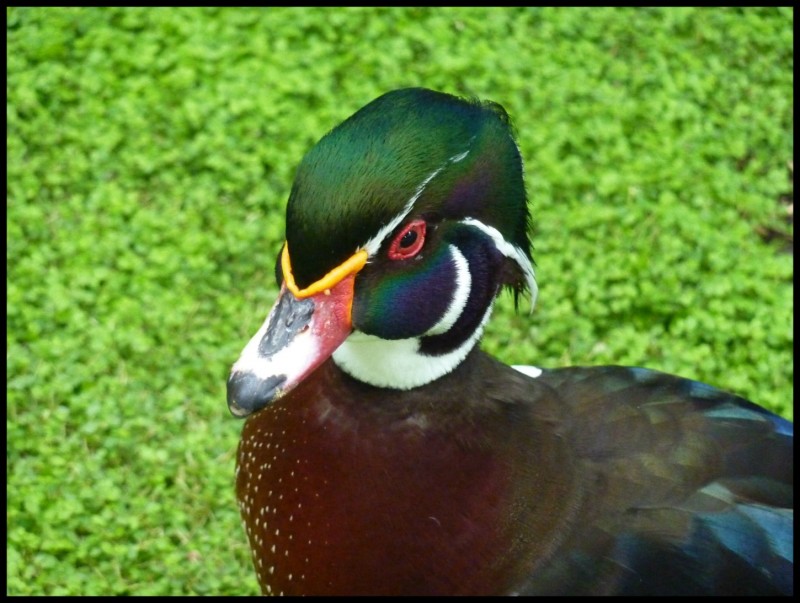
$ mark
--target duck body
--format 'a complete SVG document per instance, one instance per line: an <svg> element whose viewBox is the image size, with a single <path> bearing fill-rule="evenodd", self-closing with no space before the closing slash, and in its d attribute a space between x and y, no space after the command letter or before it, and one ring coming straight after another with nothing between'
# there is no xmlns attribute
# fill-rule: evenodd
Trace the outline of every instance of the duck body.
<svg viewBox="0 0 800 603"><path fill-rule="evenodd" d="M287 209L287 239L276 271L282 291L272 312L234 366L228 384L228 403L234 415L247 417L237 455L236 492L259 583L264 594L788 594L792 593L792 424L745 400L690 380L632 367L597 367L520 371L494 360L476 345L500 288L536 291L527 235L527 216L520 158L503 109L421 89L407 89L383 95L331 132L303 159Z"/></svg>
<svg viewBox="0 0 800 603"><path fill-rule="evenodd" d="M237 492L260 579L266 593L445 594L780 594L792 590L791 551L780 545L791 531L792 483L786 468L792 466L791 425L735 397L691 381L651 371L621 367L568 368L544 372L535 380L475 350L443 383L410 396L395 392L393 396L349 377L329 361L284 398L247 420L238 454ZM479 377L488 370L503 385ZM254 459L265 447L269 453L260 464ZM763 492L753 492L753 481L761 482Z"/></svg>

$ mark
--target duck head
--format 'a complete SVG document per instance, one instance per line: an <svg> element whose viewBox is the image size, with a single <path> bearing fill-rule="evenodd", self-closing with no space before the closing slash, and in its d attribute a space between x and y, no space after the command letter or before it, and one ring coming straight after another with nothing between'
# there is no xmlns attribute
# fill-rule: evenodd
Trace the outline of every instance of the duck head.
<svg viewBox="0 0 800 603"><path fill-rule="evenodd" d="M534 302L537 293L528 237L528 217L521 158L505 111L497 103L469 101L418 87L390 92L369 103L322 138L301 161L289 198L286 217L286 239L275 270L281 293L270 313L232 368L227 387L231 413L243 418L285 395L331 356L340 369L362 382L382 388L407 389L422 386L452 371L477 343L500 288L507 285L518 293L528 289Z"/></svg>

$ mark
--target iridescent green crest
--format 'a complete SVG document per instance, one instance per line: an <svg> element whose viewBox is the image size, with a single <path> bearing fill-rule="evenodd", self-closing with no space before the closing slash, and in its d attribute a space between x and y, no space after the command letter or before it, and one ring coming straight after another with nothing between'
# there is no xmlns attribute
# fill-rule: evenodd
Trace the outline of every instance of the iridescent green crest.
<svg viewBox="0 0 800 603"><path fill-rule="evenodd" d="M521 161L505 111L497 104L463 100L454 96L419 88L411 88L390 92L369 103L322 138L301 161L290 196L287 211L286 237L291 251L294 276L299 286L307 286L341 263L407 207L408 202L418 194L411 215L433 215L446 219L476 218L500 231L507 240L528 254L527 213Z"/></svg>

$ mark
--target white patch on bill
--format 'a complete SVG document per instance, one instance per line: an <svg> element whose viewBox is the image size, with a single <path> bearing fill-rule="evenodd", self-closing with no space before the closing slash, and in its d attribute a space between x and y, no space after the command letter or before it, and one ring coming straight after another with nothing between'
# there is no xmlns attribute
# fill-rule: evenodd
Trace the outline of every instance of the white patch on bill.
<svg viewBox="0 0 800 603"><path fill-rule="evenodd" d="M231 373L250 373L263 380L279 375L286 375L290 381L308 367L310 359L317 358L319 354L319 345L318 338L312 334L312 329L308 329L303 332L295 334L287 345L268 358L263 357L259 352L259 346L275 315L273 307L261 327L244 348L239 358L232 367ZM291 295L291 293L283 291L281 292Z"/></svg>

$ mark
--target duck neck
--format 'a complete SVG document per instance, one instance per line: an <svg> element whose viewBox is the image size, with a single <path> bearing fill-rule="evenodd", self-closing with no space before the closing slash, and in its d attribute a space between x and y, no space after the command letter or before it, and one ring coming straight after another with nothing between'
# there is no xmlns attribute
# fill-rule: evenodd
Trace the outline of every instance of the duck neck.
<svg viewBox="0 0 800 603"><path fill-rule="evenodd" d="M446 344L448 332L434 337L441 338L433 346L430 336L392 340L384 339L358 331L353 332L333 354L334 363L344 372L359 381L376 387L407 390L430 383L450 373L461 364L480 339L485 325L491 314L493 304L489 304L479 322L467 337Z"/></svg>

